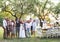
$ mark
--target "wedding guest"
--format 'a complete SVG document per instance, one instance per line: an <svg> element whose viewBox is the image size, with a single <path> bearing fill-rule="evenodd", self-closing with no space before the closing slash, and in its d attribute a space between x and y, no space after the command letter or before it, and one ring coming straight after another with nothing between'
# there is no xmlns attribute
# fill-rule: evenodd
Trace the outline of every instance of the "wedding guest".
<svg viewBox="0 0 60 42"><path fill-rule="evenodd" d="M9 37L11 37L12 33L12 22L11 21L13 20L9 19L8 28L8 32L7 32Z"/></svg>
<svg viewBox="0 0 60 42"><path fill-rule="evenodd" d="M33 34L35 37L35 29L37 25L35 20L34 19L32 24L33 30Z"/></svg>
<svg viewBox="0 0 60 42"><path fill-rule="evenodd" d="M33 33L33 29L32 24L33 20L34 19L30 18L30 22L31 28L31 36Z"/></svg>
<svg viewBox="0 0 60 42"><path fill-rule="evenodd" d="M19 37L19 33L20 29L20 21L18 17L16 20L16 37L20 38Z"/></svg>
<svg viewBox="0 0 60 42"><path fill-rule="evenodd" d="M31 37L31 27L30 20L28 20L26 24L26 27L27 37Z"/></svg>
<svg viewBox="0 0 60 42"><path fill-rule="evenodd" d="M10 37L10 21L11 20L7 19L7 37Z"/></svg>
<svg viewBox="0 0 60 42"><path fill-rule="evenodd" d="M12 20L11 24L12 22L12 29L11 34L12 32L11 37L11 38L15 38L16 30L16 25L14 20Z"/></svg>
<svg viewBox="0 0 60 42"><path fill-rule="evenodd" d="M7 22L6 19L8 18L4 18L3 21L3 27L4 31L3 38L6 39L7 37L7 29L6 31L7 26Z"/></svg>

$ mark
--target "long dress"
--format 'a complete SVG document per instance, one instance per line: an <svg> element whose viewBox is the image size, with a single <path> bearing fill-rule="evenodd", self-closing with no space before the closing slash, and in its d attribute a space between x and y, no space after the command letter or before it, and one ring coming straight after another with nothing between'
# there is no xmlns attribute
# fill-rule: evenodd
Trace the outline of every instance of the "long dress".
<svg viewBox="0 0 60 42"><path fill-rule="evenodd" d="M22 24L20 24L20 27L19 38L25 38L26 37L25 34L24 25Z"/></svg>

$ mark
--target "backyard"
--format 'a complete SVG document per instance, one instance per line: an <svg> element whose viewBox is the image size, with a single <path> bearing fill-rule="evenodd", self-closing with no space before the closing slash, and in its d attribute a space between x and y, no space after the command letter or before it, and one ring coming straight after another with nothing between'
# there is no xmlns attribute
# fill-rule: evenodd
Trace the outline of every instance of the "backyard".
<svg viewBox="0 0 60 42"><path fill-rule="evenodd" d="M60 42L60 36L59 38L60 34L60 0L0 0L0 42ZM3 39L3 35L4 31L3 29L1 26L5 27L4 28L9 27L7 29L8 31L7 32L9 32L9 34L14 34L15 32L15 36L16 35L15 31L16 33L16 29L19 33L17 33L19 37L20 34L21 36L18 40L18 38L11 38ZM22 36L25 37L26 37L26 36L28 33L28 38L21 38ZM43 37L43 36L47 38L44 38L36 37L36 33L38 37L39 36ZM19 29L18 30L15 28L19 27ZM31 37L31 34L35 34L33 35ZM30 27L32 29L29 29ZM27 27L28 29L26 29ZM5 31L6 33L6 29ZM13 30L13 33L12 32ZM27 30L27 33L26 32ZM49 37L51 38L48 38Z"/></svg>

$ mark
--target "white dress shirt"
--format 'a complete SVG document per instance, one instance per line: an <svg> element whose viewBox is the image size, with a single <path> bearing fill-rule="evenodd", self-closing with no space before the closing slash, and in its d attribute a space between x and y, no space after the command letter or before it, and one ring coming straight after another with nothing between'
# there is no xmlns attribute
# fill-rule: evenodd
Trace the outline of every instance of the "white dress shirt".
<svg viewBox="0 0 60 42"><path fill-rule="evenodd" d="M7 22L4 18L3 22L3 26L6 30Z"/></svg>

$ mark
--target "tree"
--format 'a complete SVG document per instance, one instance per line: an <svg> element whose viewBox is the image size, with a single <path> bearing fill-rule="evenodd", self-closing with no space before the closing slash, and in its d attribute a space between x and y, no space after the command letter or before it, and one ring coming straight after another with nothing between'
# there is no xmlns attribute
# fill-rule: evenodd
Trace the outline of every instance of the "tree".
<svg viewBox="0 0 60 42"><path fill-rule="evenodd" d="M30 14L31 13L38 17L40 20L40 22L42 18L44 21L45 17L45 15L49 13L50 12L52 12L50 11L54 8L50 6L52 6L52 4L50 0L7 0L3 2L2 5L3 6L2 11L8 12L9 13L16 18L18 17L17 13L18 15L19 13L19 17L20 19L23 15L28 14ZM45 14L45 12L43 12L47 9L48 12ZM50 7L48 8L46 7L49 3ZM7 1L8 3L9 4L6 3ZM43 15L44 17L44 18L42 17ZM8 6L8 10L7 8Z"/></svg>
<svg viewBox="0 0 60 42"><path fill-rule="evenodd" d="M48 0L43 0L44 1L40 0L40 3L37 3L36 7L37 6L38 9L37 11L38 11L36 15L37 15L38 18L39 18L40 21L40 24L42 28L41 19L43 19L44 20L45 19L45 16L44 16L44 11L46 9L46 6L48 2ZM44 19L42 18L42 14L44 16ZM39 10L39 11L38 10Z"/></svg>
<svg viewBox="0 0 60 42"><path fill-rule="evenodd" d="M60 14L60 2L53 8L52 13L53 11L56 16L55 18L57 19L58 18L58 14Z"/></svg>
<svg viewBox="0 0 60 42"><path fill-rule="evenodd" d="M14 1L10 0L9 0L5 1L4 1L3 5L4 3L3 7L3 11L9 12L12 16L16 17L18 16L16 16L18 12L20 14L20 18L21 18L23 14L36 13L36 9L35 6L38 2L38 0L12 0ZM10 7L10 11L5 9L7 8L6 7L9 6ZM8 5L4 4L8 1L10 3ZM15 12L14 13L14 14L10 12L11 11Z"/></svg>

